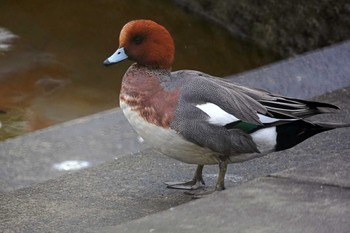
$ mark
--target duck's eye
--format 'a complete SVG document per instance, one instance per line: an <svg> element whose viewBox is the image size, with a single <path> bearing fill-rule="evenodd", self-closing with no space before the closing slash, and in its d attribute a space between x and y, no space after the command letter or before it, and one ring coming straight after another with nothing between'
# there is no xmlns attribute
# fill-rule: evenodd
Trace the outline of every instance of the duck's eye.
<svg viewBox="0 0 350 233"><path fill-rule="evenodd" d="M136 37L132 37L134 38L132 39L135 44L141 44L143 42L144 38L141 36L134 36Z"/></svg>

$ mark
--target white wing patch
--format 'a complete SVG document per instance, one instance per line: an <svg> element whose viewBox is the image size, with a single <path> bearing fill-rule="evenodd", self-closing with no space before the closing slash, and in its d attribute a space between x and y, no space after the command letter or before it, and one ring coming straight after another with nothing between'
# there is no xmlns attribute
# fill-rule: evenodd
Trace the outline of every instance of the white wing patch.
<svg viewBox="0 0 350 233"><path fill-rule="evenodd" d="M224 125L237 121L239 121L239 119L234 116L233 115L228 113L218 106L212 103L206 103L204 104L200 104L195 106L200 109L204 112L209 116L208 122L212 124L219 125L223 126Z"/></svg>
<svg viewBox="0 0 350 233"><path fill-rule="evenodd" d="M199 104L195 106L200 109L204 112L209 116L208 122L212 124L219 125L223 126L224 125L238 121L240 121L240 119L229 113L228 113L218 106L212 103L207 103L203 104ZM299 119L280 119L266 116L261 114L257 114L259 118L260 121L264 124L277 122L282 120L285 121L290 121L297 120Z"/></svg>
<svg viewBox="0 0 350 233"><path fill-rule="evenodd" d="M257 114L259 118L260 121L265 124L266 123L271 123L276 122L281 120L281 119L269 117L264 115L258 114Z"/></svg>

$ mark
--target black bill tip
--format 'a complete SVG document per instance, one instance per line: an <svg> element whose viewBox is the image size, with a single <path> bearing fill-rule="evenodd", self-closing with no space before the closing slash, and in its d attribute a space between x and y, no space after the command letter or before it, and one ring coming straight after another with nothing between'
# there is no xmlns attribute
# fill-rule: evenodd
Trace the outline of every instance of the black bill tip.
<svg viewBox="0 0 350 233"><path fill-rule="evenodd" d="M109 66L113 64L114 63L112 63L107 59L102 63L106 66Z"/></svg>

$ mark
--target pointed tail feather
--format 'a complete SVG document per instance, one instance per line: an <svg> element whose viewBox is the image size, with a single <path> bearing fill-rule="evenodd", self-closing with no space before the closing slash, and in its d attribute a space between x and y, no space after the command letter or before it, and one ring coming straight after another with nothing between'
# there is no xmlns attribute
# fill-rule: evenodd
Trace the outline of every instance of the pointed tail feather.
<svg viewBox="0 0 350 233"><path fill-rule="evenodd" d="M314 115L326 113L332 113L341 108L332 104L321 102L311 101L292 98L284 97L276 97L276 99L270 100L260 100L259 102L268 109L268 114L273 117L278 117L282 119L285 119L289 117L294 118L306 118Z"/></svg>
<svg viewBox="0 0 350 233"><path fill-rule="evenodd" d="M329 130L333 129L340 128L350 127L350 123L333 123L317 122L312 122L312 124L317 125Z"/></svg>
<svg viewBox="0 0 350 233"><path fill-rule="evenodd" d="M299 120L285 124L276 126L276 130L277 134L275 150L278 151L288 149L319 133L337 128L350 127L350 124L334 123L324 123L308 122L303 120Z"/></svg>

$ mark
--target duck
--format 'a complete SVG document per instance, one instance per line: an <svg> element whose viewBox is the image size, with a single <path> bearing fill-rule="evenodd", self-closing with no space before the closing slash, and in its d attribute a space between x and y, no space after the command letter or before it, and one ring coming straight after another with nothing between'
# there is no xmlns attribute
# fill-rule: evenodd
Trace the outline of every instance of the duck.
<svg viewBox="0 0 350 233"><path fill-rule="evenodd" d="M315 115L332 112L340 108L332 104L288 97L274 94L264 90L249 88L224 79L212 76L203 72L191 70L184 70L172 71L172 66L174 61L175 47L172 36L165 27L151 20L142 19L131 21L125 24L121 30L119 37L119 48L103 62L106 67L128 59L134 62L127 70L123 76L119 98L120 107L128 121L141 138L153 148L170 157L185 163L197 165L193 178L188 181L170 182L165 182L168 188L190 190L196 190L206 185L203 176L203 168L207 165L218 165L219 169L216 183L211 192L225 190L225 176L229 163L239 163L266 155L272 152L285 150L293 147L318 133L342 127L349 127L350 124L336 123L313 122L305 119Z"/></svg>

